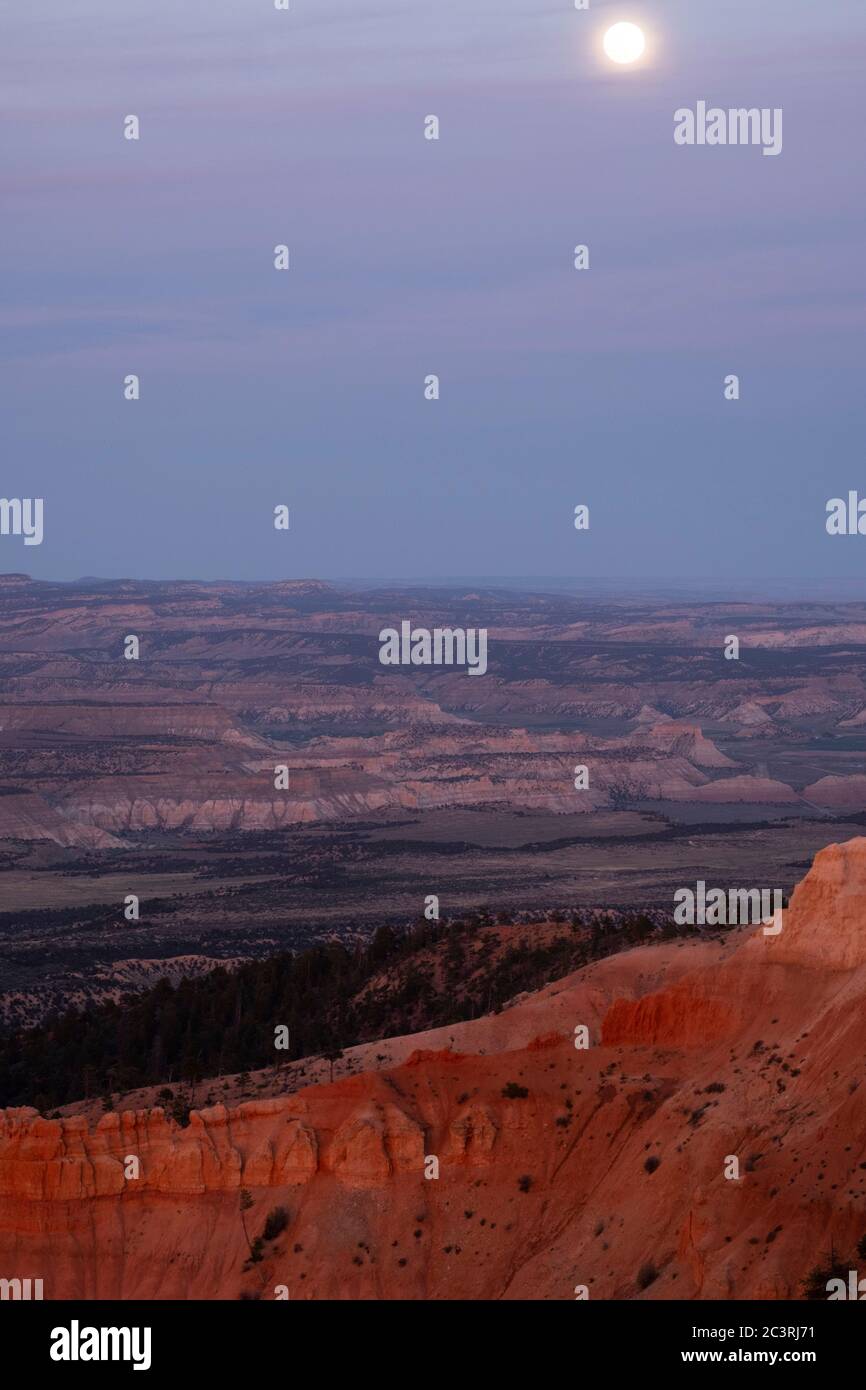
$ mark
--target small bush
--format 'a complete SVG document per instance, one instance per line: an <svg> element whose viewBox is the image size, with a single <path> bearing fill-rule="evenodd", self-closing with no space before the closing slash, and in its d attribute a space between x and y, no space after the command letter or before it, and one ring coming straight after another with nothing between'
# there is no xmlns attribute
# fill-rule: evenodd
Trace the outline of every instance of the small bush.
<svg viewBox="0 0 866 1390"><path fill-rule="evenodd" d="M658 1271L651 1260L642 1265L637 1276L637 1285L640 1290L644 1290L650 1286L658 1277Z"/></svg>
<svg viewBox="0 0 866 1390"><path fill-rule="evenodd" d="M829 1261L824 1265L817 1265L812 1269L803 1281L802 1290L804 1298L811 1301L826 1300L828 1296L827 1284L831 1278L841 1278L847 1287L848 1271L848 1263L841 1260Z"/></svg>
<svg viewBox="0 0 866 1390"><path fill-rule="evenodd" d="M169 1113L171 1117L179 1127L184 1128L189 1127L192 1106L180 1096L175 1096Z"/></svg>
<svg viewBox="0 0 866 1390"><path fill-rule="evenodd" d="M518 1180L518 1188L523 1193L527 1193L530 1191L532 1184L532 1178L528 1175L523 1175Z"/></svg>
<svg viewBox="0 0 866 1390"><path fill-rule="evenodd" d="M287 1228L289 1217L287 1209L280 1206L272 1209L268 1215L262 1233L262 1239L266 1242L272 1241Z"/></svg>
<svg viewBox="0 0 866 1390"><path fill-rule="evenodd" d="M651 1154L645 1161L644 1166L646 1172L651 1174L657 1170L660 1165L661 1161L659 1157Z"/></svg>
<svg viewBox="0 0 866 1390"><path fill-rule="evenodd" d="M516 1082L510 1081L503 1088L501 1093L503 1098L508 1099L522 1099L527 1097L529 1093L528 1088L521 1086Z"/></svg>

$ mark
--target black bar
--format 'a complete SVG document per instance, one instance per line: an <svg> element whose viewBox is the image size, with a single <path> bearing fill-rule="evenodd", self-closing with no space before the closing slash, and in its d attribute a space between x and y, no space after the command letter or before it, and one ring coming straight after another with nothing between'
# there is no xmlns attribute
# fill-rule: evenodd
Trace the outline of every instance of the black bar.
<svg viewBox="0 0 866 1390"><path fill-rule="evenodd" d="M489 1375L499 1359L511 1379L519 1365L553 1375L588 1372L592 1364L609 1374L690 1369L698 1374L713 1366L774 1371L797 1365L826 1376L858 1365L863 1343L863 1316L834 1302L668 1302L658 1301L458 1302L313 1301L289 1300L262 1302L7 1302L0 1304L0 1328L4 1360L21 1355L28 1370L62 1378L106 1369L112 1374L135 1374L132 1357L143 1363L138 1374L161 1377L170 1374L214 1375L222 1385L230 1376L243 1386L282 1369L288 1382L312 1361L316 1372L330 1380L337 1371L359 1375L364 1366L392 1378L416 1380L421 1372L466 1376L467 1357ZM129 1353L128 1360L54 1360L50 1349L90 1350L92 1329L129 1329L129 1341L118 1340L118 1349ZM108 1339L103 1350L110 1355L114 1347Z"/></svg>

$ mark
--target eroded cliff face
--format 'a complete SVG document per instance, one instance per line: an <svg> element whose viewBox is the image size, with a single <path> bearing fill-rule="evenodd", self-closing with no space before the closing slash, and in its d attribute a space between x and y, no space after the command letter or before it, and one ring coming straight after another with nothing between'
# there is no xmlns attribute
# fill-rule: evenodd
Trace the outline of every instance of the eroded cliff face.
<svg viewBox="0 0 866 1390"><path fill-rule="evenodd" d="M784 914L784 931L767 939L766 947L770 960L845 972L866 964L866 878L864 874L864 838L858 838L845 843L829 846L816 857L810 873L794 890L789 910Z"/></svg>
<svg viewBox="0 0 866 1390"><path fill-rule="evenodd" d="M716 793L721 800L797 800L788 787L777 795L753 779L726 778L724 783L710 783L704 767L723 768L732 764L694 727L672 723L619 740L483 729L454 722L456 727L444 733L427 729L369 738L318 738L304 749L263 752L259 744L241 748L241 729L224 731L220 736L231 757L215 761L213 749L199 751L198 761L142 776L115 775L94 780L83 778L55 793L54 820L81 834L122 834L155 829L186 832L272 830L298 824L339 820L385 811L484 806L585 813L611 804L617 788L632 788L632 794L687 801L703 799L710 787L729 788ZM591 785L575 797L573 768L580 758L593 767ZM290 781L285 791L274 791L274 762L286 765Z"/></svg>
<svg viewBox="0 0 866 1390"><path fill-rule="evenodd" d="M718 941L672 942L601 961L491 1017L386 1044L394 1064L378 1070L374 1046L364 1074L245 1104L197 1111L182 1129L157 1109L110 1114L91 1127L82 1116L50 1121L24 1109L0 1115L0 1276L43 1278L46 1298L273 1298L282 1285L292 1298L571 1298L580 1284L594 1297L691 1298L792 1297L829 1248L852 1252L866 1229L866 1086L861 1085L866 1012L866 839L822 851L794 898L777 937L746 927ZM288 1224L249 1261L250 1249L274 1207L285 1207ZM577 1026L586 1025L591 1046L575 1047ZM249 1191L254 1205L242 1213L241 1190Z"/></svg>

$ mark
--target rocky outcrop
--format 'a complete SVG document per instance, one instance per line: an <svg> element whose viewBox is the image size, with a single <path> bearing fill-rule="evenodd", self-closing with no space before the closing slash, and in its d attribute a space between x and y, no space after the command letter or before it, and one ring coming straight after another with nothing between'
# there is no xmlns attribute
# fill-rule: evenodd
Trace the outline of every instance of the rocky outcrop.
<svg viewBox="0 0 866 1390"><path fill-rule="evenodd" d="M712 804L796 804L801 800L796 792L787 784L771 778L748 775L721 778L702 786L685 799Z"/></svg>
<svg viewBox="0 0 866 1390"><path fill-rule="evenodd" d="M810 871L794 890L789 908L783 914L783 929L777 934L760 934L749 949L765 951L768 961L808 967L820 971L852 971L866 964L866 837L859 837L842 844L832 844L817 855Z"/></svg>
<svg viewBox="0 0 866 1390"><path fill-rule="evenodd" d="M704 736L699 726L661 716L660 722L650 724L648 728L636 730L630 741L638 745L645 744L664 752L681 756L697 767L706 768L730 768L736 766L735 762L727 756L709 739Z"/></svg>
<svg viewBox="0 0 866 1390"><path fill-rule="evenodd" d="M708 1043L731 1035L740 1021L740 1012L735 1001L715 998L707 994L705 981L701 990L686 981L664 992L633 1000L617 1000L604 1018L602 1032L602 1045L613 1046L623 1043L645 1046L704 1046Z"/></svg>
<svg viewBox="0 0 866 1390"><path fill-rule="evenodd" d="M43 797L33 792L7 790L0 798L0 839L28 841L35 840L49 840L64 846L79 846L94 849L111 849L121 844L118 839L100 826L79 822L70 822Z"/></svg>

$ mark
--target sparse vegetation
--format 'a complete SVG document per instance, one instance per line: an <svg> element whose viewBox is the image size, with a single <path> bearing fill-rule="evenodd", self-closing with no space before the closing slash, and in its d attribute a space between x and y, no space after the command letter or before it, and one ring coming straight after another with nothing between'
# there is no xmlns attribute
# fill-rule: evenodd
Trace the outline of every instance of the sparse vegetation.
<svg viewBox="0 0 866 1390"><path fill-rule="evenodd" d="M176 1079L189 1086L207 1078L238 1074L241 1091L251 1087L250 1071L274 1067L273 1018L289 1028L290 1047L280 1054L280 1064L323 1055L331 1067L350 1046L472 1019L498 1010L516 994L541 987L605 955L616 953L661 931L664 915L595 913L573 931L566 921L554 938L540 944L521 931L503 936L483 915L473 921L415 925L404 933L383 925L366 944L320 943L299 953L284 953L172 983L164 979L152 988L82 1009L69 1008L33 1028L0 1030L0 1108L35 1103L44 1113L77 1100L161 1085L160 1103L171 1104ZM181 1125L188 1121L188 1108L172 1115Z"/></svg>
<svg viewBox="0 0 866 1390"><path fill-rule="evenodd" d="M503 1088L501 1093L503 1098L512 1100L528 1098L528 1088L510 1080Z"/></svg>
<svg viewBox="0 0 866 1390"><path fill-rule="evenodd" d="M802 1286L802 1293L804 1298L811 1301L826 1300L828 1296L827 1283L834 1278L842 1279L847 1288L848 1273L851 1263L835 1258L832 1254L826 1263L814 1266L804 1278Z"/></svg>
<svg viewBox="0 0 866 1390"><path fill-rule="evenodd" d="M272 1241L287 1228L289 1220L289 1213L285 1207L279 1206L274 1208L268 1213L262 1233L262 1241L267 1242Z"/></svg>
<svg viewBox="0 0 866 1390"><path fill-rule="evenodd" d="M246 1212L250 1210L254 1204L253 1199L250 1193L247 1189L240 1189L239 1194L239 1208L244 1235L252 1257L253 1246L250 1240L246 1224Z"/></svg>

